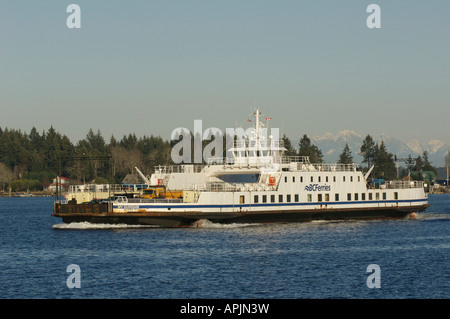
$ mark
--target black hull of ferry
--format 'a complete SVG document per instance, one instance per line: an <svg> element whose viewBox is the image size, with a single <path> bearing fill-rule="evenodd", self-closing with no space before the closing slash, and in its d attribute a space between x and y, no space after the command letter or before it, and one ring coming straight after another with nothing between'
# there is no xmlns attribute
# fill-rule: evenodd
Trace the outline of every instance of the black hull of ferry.
<svg viewBox="0 0 450 319"><path fill-rule="evenodd" d="M183 213L158 212L150 213L113 213L109 212L75 213L55 213L51 216L61 217L64 223L83 222L109 224L146 225L152 225L164 227L188 227L193 225L200 220L208 220L214 223L224 224L241 223L290 223L320 221L370 220L381 219L400 219L410 217L412 213L425 210L429 205L420 205L418 206L380 208L348 209L322 209L295 211L248 212L218 213L187 212Z"/></svg>

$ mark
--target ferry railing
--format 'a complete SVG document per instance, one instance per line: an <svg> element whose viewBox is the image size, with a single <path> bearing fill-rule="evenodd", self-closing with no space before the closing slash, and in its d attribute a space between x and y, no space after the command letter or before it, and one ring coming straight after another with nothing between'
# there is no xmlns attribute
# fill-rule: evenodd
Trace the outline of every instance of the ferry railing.
<svg viewBox="0 0 450 319"><path fill-rule="evenodd" d="M290 164L290 170L297 171L318 171L341 172L357 171L359 165L353 164L323 163L309 163L309 156L282 156L280 162L282 164Z"/></svg>
<svg viewBox="0 0 450 319"><path fill-rule="evenodd" d="M254 139L237 139L239 140L235 140L233 144L234 148L244 150L254 150L261 149L259 150L266 149L264 150L272 149L276 149L283 148L284 146L284 142L282 139L274 140L275 139L265 140L261 139L258 141Z"/></svg>
<svg viewBox="0 0 450 319"><path fill-rule="evenodd" d="M181 173L198 173L202 171L202 169L207 165L195 164L197 165L191 164L184 164L179 165L172 165L164 166L158 165L160 166L155 166L155 174L162 174Z"/></svg>
<svg viewBox="0 0 450 319"><path fill-rule="evenodd" d="M387 189L399 189L418 188L423 188L424 186L424 182L422 181L404 181L396 180L394 181L390 181L385 183Z"/></svg>
<svg viewBox="0 0 450 319"><path fill-rule="evenodd" d="M216 182L210 182L203 184L194 184L184 188L187 190L203 192L228 192L249 191L265 191L276 190L277 186L270 186L266 184L258 183L238 183Z"/></svg>
<svg viewBox="0 0 450 319"><path fill-rule="evenodd" d="M380 184L375 184L375 185L369 182L367 187L370 189L402 189L419 188L423 188L424 186L424 182L422 181L407 181L396 180L392 181L385 181L384 183Z"/></svg>
<svg viewBox="0 0 450 319"><path fill-rule="evenodd" d="M272 156L256 156L254 157L239 157L235 159L231 157L217 158L206 158L207 165L223 165L229 167L236 167L240 168L251 167L267 167L275 163Z"/></svg>
<svg viewBox="0 0 450 319"><path fill-rule="evenodd" d="M109 192L113 193L116 192L121 192L124 190L121 184L84 184L82 185L71 185L69 188L69 193L90 193Z"/></svg>
<svg viewBox="0 0 450 319"><path fill-rule="evenodd" d="M278 156L278 162L282 164L299 163L311 164L310 163L309 156Z"/></svg>

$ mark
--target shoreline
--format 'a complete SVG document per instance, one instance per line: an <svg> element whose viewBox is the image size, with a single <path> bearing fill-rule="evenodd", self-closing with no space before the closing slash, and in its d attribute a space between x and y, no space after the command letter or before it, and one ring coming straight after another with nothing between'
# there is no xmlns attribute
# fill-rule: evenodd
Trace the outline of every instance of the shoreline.
<svg viewBox="0 0 450 319"><path fill-rule="evenodd" d="M52 192L46 191L31 191L29 192L14 192L9 193L7 192L1 193L0 191L0 197L53 197L56 195Z"/></svg>

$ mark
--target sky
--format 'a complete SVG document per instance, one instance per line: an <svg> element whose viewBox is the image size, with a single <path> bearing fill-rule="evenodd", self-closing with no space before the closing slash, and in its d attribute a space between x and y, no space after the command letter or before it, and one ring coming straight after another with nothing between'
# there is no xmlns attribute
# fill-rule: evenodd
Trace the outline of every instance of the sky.
<svg viewBox="0 0 450 319"><path fill-rule="evenodd" d="M348 129L377 137L383 134L407 141L413 139L424 142L434 139L450 142L450 0L398 0L394 1L330 0L305 1L297 0L203 0L119 1L44 0L40 1L0 0L0 126L29 132L33 127L46 132L51 126L75 142L85 137L90 128L101 131L107 142L112 135L118 139L131 133L141 136L157 135L169 140L173 129L184 127L193 130L194 120L203 120L203 128L247 127L246 119L256 106L273 121L269 124L296 141L303 135L316 136ZM81 28L68 28L66 21L70 14L65 10L72 2L80 6ZM368 28L366 21L370 14L365 11L370 3L379 4L381 28Z"/></svg>

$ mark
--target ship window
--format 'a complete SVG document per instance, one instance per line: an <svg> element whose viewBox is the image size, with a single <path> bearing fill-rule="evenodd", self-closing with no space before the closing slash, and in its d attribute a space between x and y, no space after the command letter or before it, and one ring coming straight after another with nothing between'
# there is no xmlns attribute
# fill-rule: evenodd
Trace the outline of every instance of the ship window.
<svg viewBox="0 0 450 319"><path fill-rule="evenodd" d="M353 182L353 176L350 176L350 182Z"/></svg>
<svg viewBox="0 0 450 319"><path fill-rule="evenodd" d="M245 203L245 199L244 195L241 195L240 198L240 204L244 204Z"/></svg>
<svg viewBox="0 0 450 319"><path fill-rule="evenodd" d="M313 176L312 175L310 179L312 183L314 180Z"/></svg>
<svg viewBox="0 0 450 319"><path fill-rule="evenodd" d="M325 195L325 201L328 202L330 201L330 197L328 193L326 194Z"/></svg>
<svg viewBox="0 0 450 319"><path fill-rule="evenodd" d="M267 203L267 195L263 195L262 197L262 201L263 203Z"/></svg>
<svg viewBox="0 0 450 319"><path fill-rule="evenodd" d="M300 182L303 183L303 176L300 176Z"/></svg>
<svg viewBox="0 0 450 319"><path fill-rule="evenodd" d="M318 194L318 202L322 202L322 194Z"/></svg>
<svg viewBox="0 0 450 319"><path fill-rule="evenodd" d="M354 200L358 200L358 193L355 193L354 196Z"/></svg>
<svg viewBox="0 0 450 319"><path fill-rule="evenodd" d="M333 176L333 182L336 182L336 176Z"/></svg>
<svg viewBox="0 0 450 319"><path fill-rule="evenodd" d="M360 182L360 176L358 176L358 182Z"/></svg>
<svg viewBox="0 0 450 319"><path fill-rule="evenodd" d="M283 196L281 193L279 196L279 202L282 203L283 201Z"/></svg>
<svg viewBox="0 0 450 319"><path fill-rule="evenodd" d="M291 202L291 196L289 193L287 196L286 202Z"/></svg>
<svg viewBox="0 0 450 319"><path fill-rule="evenodd" d="M259 199L259 196L258 195L254 195L254 203L258 203Z"/></svg>
<svg viewBox="0 0 450 319"><path fill-rule="evenodd" d="M397 200L398 200L398 192L394 192L394 199Z"/></svg>
<svg viewBox="0 0 450 319"><path fill-rule="evenodd" d="M307 200L308 202L312 202L312 194L307 194Z"/></svg>
<svg viewBox="0 0 450 319"><path fill-rule="evenodd" d="M366 194L364 193L360 194L362 195L362 200L365 201L366 199Z"/></svg>
<svg viewBox="0 0 450 319"><path fill-rule="evenodd" d="M345 176L343 176L343 182L345 182Z"/></svg>
<svg viewBox="0 0 450 319"><path fill-rule="evenodd" d="M292 177L292 182L296 183L295 182L295 176Z"/></svg>
<svg viewBox="0 0 450 319"><path fill-rule="evenodd" d="M326 176L326 182L328 182L328 176Z"/></svg>
<svg viewBox="0 0 450 319"><path fill-rule="evenodd" d="M383 200L386 200L386 194L387 193L383 192Z"/></svg>
<svg viewBox="0 0 450 319"><path fill-rule="evenodd" d="M321 182L321 176L318 177L318 182Z"/></svg>
<svg viewBox="0 0 450 319"><path fill-rule="evenodd" d="M294 195L294 200L295 202L299 202L299 195L297 194Z"/></svg>
<svg viewBox="0 0 450 319"><path fill-rule="evenodd" d="M347 200L350 201L351 201L351 193L347 193Z"/></svg>
<svg viewBox="0 0 450 319"><path fill-rule="evenodd" d="M373 194L371 193L369 193L369 200L373 200Z"/></svg>
<svg viewBox="0 0 450 319"><path fill-rule="evenodd" d="M271 202L274 203L275 203L275 195L271 195Z"/></svg>
<svg viewBox="0 0 450 319"><path fill-rule="evenodd" d="M376 200L379 200L380 198L379 194L380 195L381 194L377 193L376 194Z"/></svg>
<svg viewBox="0 0 450 319"><path fill-rule="evenodd" d="M287 183L287 176L285 176L285 183Z"/></svg>
<svg viewBox="0 0 450 319"><path fill-rule="evenodd" d="M335 201L339 201L339 194L335 194Z"/></svg>

